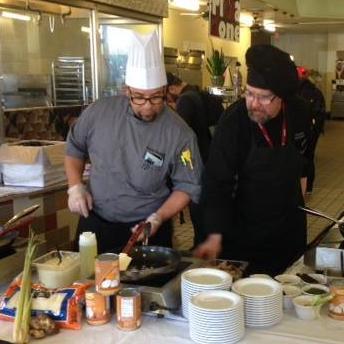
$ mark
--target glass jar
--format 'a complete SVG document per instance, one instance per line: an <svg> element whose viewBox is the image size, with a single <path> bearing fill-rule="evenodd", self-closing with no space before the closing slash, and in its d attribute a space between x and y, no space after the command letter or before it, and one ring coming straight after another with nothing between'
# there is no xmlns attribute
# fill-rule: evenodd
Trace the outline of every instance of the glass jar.
<svg viewBox="0 0 344 344"><path fill-rule="evenodd" d="M344 281L342 280L338 280L336 281L332 281L331 286L330 284L330 289L333 296L329 304L329 316L335 319L340 320L344 320Z"/></svg>

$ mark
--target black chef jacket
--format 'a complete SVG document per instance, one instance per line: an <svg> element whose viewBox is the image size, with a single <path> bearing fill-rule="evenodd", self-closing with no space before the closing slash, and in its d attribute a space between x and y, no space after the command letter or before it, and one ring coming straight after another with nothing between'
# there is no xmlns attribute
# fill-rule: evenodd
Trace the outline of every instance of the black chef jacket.
<svg viewBox="0 0 344 344"><path fill-rule="evenodd" d="M208 233L221 233L223 237L223 247L222 258L246 260L250 262L250 272L261 272L276 274L282 271L304 252L306 244L306 216L296 207L303 204L300 182L300 177L307 176L307 145L309 141L311 124L307 105L299 98L294 98L285 104L285 111L264 125L273 141L274 147L270 148L257 124L249 119L244 99L238 101L227 109L216 130L211 147L206 169L202 199L205 205L205 228ZM286 146L281 148L281 136L283 117L286 117L288 137Z"/></svg>

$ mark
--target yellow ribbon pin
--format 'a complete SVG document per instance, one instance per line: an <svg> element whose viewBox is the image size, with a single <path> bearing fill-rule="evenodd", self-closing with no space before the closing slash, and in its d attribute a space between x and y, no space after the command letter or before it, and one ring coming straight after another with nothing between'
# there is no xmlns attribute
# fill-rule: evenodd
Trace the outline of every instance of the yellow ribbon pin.
<svg viewBox="0 0 344 344"><path fill-rule="evenodd" d="M187 166L189 163L190 168L193 169L192 159L191 152L188 148L187 150L183 151L181 155L181 159L183 164L185 165L183 166Z"/></svg>

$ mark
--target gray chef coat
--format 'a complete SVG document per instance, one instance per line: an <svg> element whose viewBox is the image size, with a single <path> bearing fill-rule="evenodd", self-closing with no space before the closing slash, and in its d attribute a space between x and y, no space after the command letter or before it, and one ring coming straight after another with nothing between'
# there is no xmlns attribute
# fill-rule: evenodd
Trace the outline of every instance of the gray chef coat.
<svg viewBox="0 0 344 344"><path fill-rule="evenodd" d="M195 135L183 120L174 112L165 106L163 110L153 122L145 122L135 117L131 108L127 97L121 96L101 99L87 108L72 128L67 138L66 155L83 160L89 157L91 164L91 170L89 182L90 191L93 197L93 210L106 220L113 222L128 222L142 220L158 209L171 193L170 189L182 191L188 194L194 202L198 202L201 187L200 180L202 165Z"/></svg>

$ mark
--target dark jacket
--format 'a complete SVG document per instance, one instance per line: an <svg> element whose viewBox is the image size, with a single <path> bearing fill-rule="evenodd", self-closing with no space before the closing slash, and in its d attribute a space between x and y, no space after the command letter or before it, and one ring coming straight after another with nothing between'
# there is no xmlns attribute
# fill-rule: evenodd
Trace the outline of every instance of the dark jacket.
<svg viewBox="0 0 344 344"><path fill-rule="evenodd" d="M187 85L183 90L181 94L178 98L176 105L176 110L179 115L185 120L188 125L192 128L196 135L198 145L203 163L205 163L208 157L211 140L211 134L208 126L207 113L202 97L200 93L197 89L192 86Z"/></svg>
<svg viewBox="0 0 344 344"><path fill-rule="evenodd" d="M202 201L206 200L205 223L205 228L208 232L216 232L220 233L228 229L228 224L232 222L235 210L235 198L233 198L237 181L240 176L241 170L248 156L250 148L252 134L258 147L268 146L257 125L253 124L253 133L251 129L252 122L248 116L245 100L241 99L230 106L221 118L215 132L211 146L208 160L206 164L202 195ZM292 144L296 147L300 154L303 162L302 176L306 176L308 167L307 148L310 138L310 118L308 115L308 107L302 99L295 97L289 101L285 108L288 115L288 128L293 138ZM281 125L282 121L280 115L266 123L266 127L270 134L274 143L280 146Z"/></svg>

